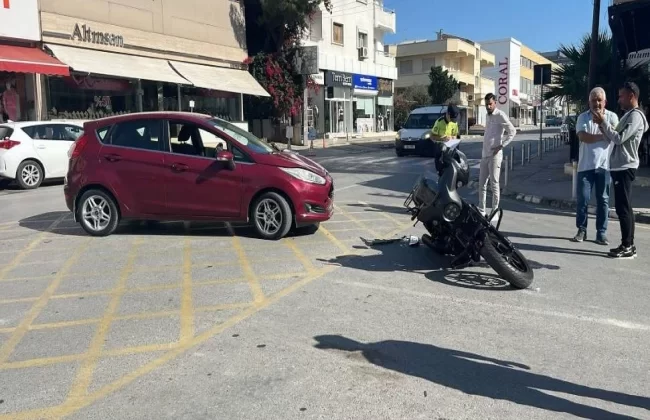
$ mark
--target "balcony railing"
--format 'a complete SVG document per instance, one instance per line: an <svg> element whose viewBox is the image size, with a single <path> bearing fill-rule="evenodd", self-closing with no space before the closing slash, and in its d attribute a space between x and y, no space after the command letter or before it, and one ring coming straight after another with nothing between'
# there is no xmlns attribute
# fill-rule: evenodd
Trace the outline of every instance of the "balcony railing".
<svg viewBox="0 0 650 420"><path fill-rule="evenodd" d="M378 2L375 2L375 28L383 30L392 33L396 33L396 16L395 11L383 8L383 5Z"/></svg>
<svg viewBox="0 0 650 420"><path fill-rule="evenodd" d="M395 67L396 63L395 61L395 57L391 55L388 53L381 51L377 51L375 54L375 63L378 65L388 66L391 67Z"/></svg>
<svg viewBox="0 0 650 420"><path fill-rule="evenodd" d="M468 106L469 103L468 98L468 93L466 92L461 91L457 91L452 98L452 101L456 103L458 105L464 106Z"/></svg>

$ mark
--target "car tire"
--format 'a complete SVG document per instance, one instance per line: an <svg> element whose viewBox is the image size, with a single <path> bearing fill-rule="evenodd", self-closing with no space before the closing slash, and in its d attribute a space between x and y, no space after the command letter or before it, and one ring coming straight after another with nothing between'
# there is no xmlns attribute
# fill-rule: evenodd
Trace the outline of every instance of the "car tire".
<svg viewBox="0 0 650 420"><path fill-rule="evenodd" d="M400 151L396 150L396 153L397 157L403 157L404 155L404 153Z"/></svg>
<svg viewBox="0 0 650 420"><path fill-rule="evenodd" d="M99 189L92 189L87 191L80 197L77 209L77 219L85 231L92 236L101 237L111 235L117 228L120 218L118 207L114 199L107 193ZM98 211L101 213L89 215L90 220L84 218L84 213ZM94 205L90 204L92 200ZM105 215L102 218L101 214Z"/></svg>
<svg viewBox="0 0 650 420"><path fill-rule="evenodd" d="M42 183L44 178L44 171L41 165L37 162L33 160L24 160L19 166L16 173L16 181L21 190L37 189Z"/></svg>
<svg viewBox="0 0 650 420"><path fill-rule="evenodd" d="M266 192L255 200L250 209L250 218L254 228L260 238L267 240L278 240L286 236L290 231L292 224L292 211L286 199L279 194L274 192Z"/></svg>

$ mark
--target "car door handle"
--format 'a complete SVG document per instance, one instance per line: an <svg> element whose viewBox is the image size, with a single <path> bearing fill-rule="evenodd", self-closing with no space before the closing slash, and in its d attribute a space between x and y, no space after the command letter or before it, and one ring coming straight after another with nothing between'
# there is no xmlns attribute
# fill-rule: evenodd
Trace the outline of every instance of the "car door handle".
<svg viewBox="0 0 650 420"><path fill-rule="evenodd" d="M119 155L115 154L109 154L104 156L104 158L110 162L116 162L121 160L123 158Z"/></svg>
<svg viewBox="0 0 650 420"><path fill-rule="evenodd" d="M38 145L37 148L40 149L46 149L46 146L44 145Z"/></svg>
<svg viewBox="0 0 650 420"><path fill-rule="evenodd" d="M171 167L174 171L181 172L187 171L189 168L187 165L178 163L175 163L171 165Z"/></svg>

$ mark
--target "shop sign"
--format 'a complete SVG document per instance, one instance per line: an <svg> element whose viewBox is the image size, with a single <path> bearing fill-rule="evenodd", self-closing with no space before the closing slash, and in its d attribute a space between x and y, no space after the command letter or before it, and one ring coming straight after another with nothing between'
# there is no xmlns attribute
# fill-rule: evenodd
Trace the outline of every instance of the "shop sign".
<svg viewBox="0 0 650 420"><path fill-rule="evenodd" d="M393 81L389 79L386 79L378 78L378 96L387 97L391 97L393 94Z"/></svg>
<svg viewBox="0 0 650 420"><path fill-rule="evenodd" d="M336 87L352 87L353 81L353 75L348 73L331 71L327 71L326 76L326 85Z"/></svg>
<svg viewBox="0 0 650 420"><path fill-rule="evenodd" d="M370 76L354 74L353 77L353 87L358 90L375 91L377 90L377 78L373 76Z"/></svg>
<svg viewBox="0 0 650 420"><path fill-rule="evenodd" d="M124 40L123 36L107 32L95 31L91 29L89 25L83 24L81 25L76 23L71 36L72 40L76 40L82 42L120 47L124 47Z"/></svg>
<svg viewBox="0 0 650 420"><path fill-rule="evenodd" d="M0 37L36 41L40 41L41 37L39 19L38 4L38 0L2 0L2 4L0 8L0 19L2 23L0 26Z"/></svg>
<svg viewBox="0 0 650 420"><path fill-rule="evenodd" d="M498 96L497 100L499 104L504 105L509 101L508 93L509 95L508 82L508 74L509 64L508 57L504 57L504 60L498 63L499 67L499 72L500 74L498 78L497 89Z"/></svg>
<svg viewBox="0 0 650 420"><path fill-rule="evenodd" d="M319 72L319 73L312 74L310 75L315 84L319 85L321 86L325 84L325 76L323 72Z"/></svg>

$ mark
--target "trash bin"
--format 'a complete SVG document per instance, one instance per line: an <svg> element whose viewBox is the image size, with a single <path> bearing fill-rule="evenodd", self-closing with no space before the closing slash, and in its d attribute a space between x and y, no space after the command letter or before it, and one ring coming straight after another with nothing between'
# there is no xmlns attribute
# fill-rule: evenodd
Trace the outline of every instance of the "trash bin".
<svg viewBox="0 0 650 420"><path fill-rule="evenodd" d="M570 161L578 161L579 159L579 141L577 135L577 133L575 129L569 129L568 134L569 134L570 156Z"/></svg>

